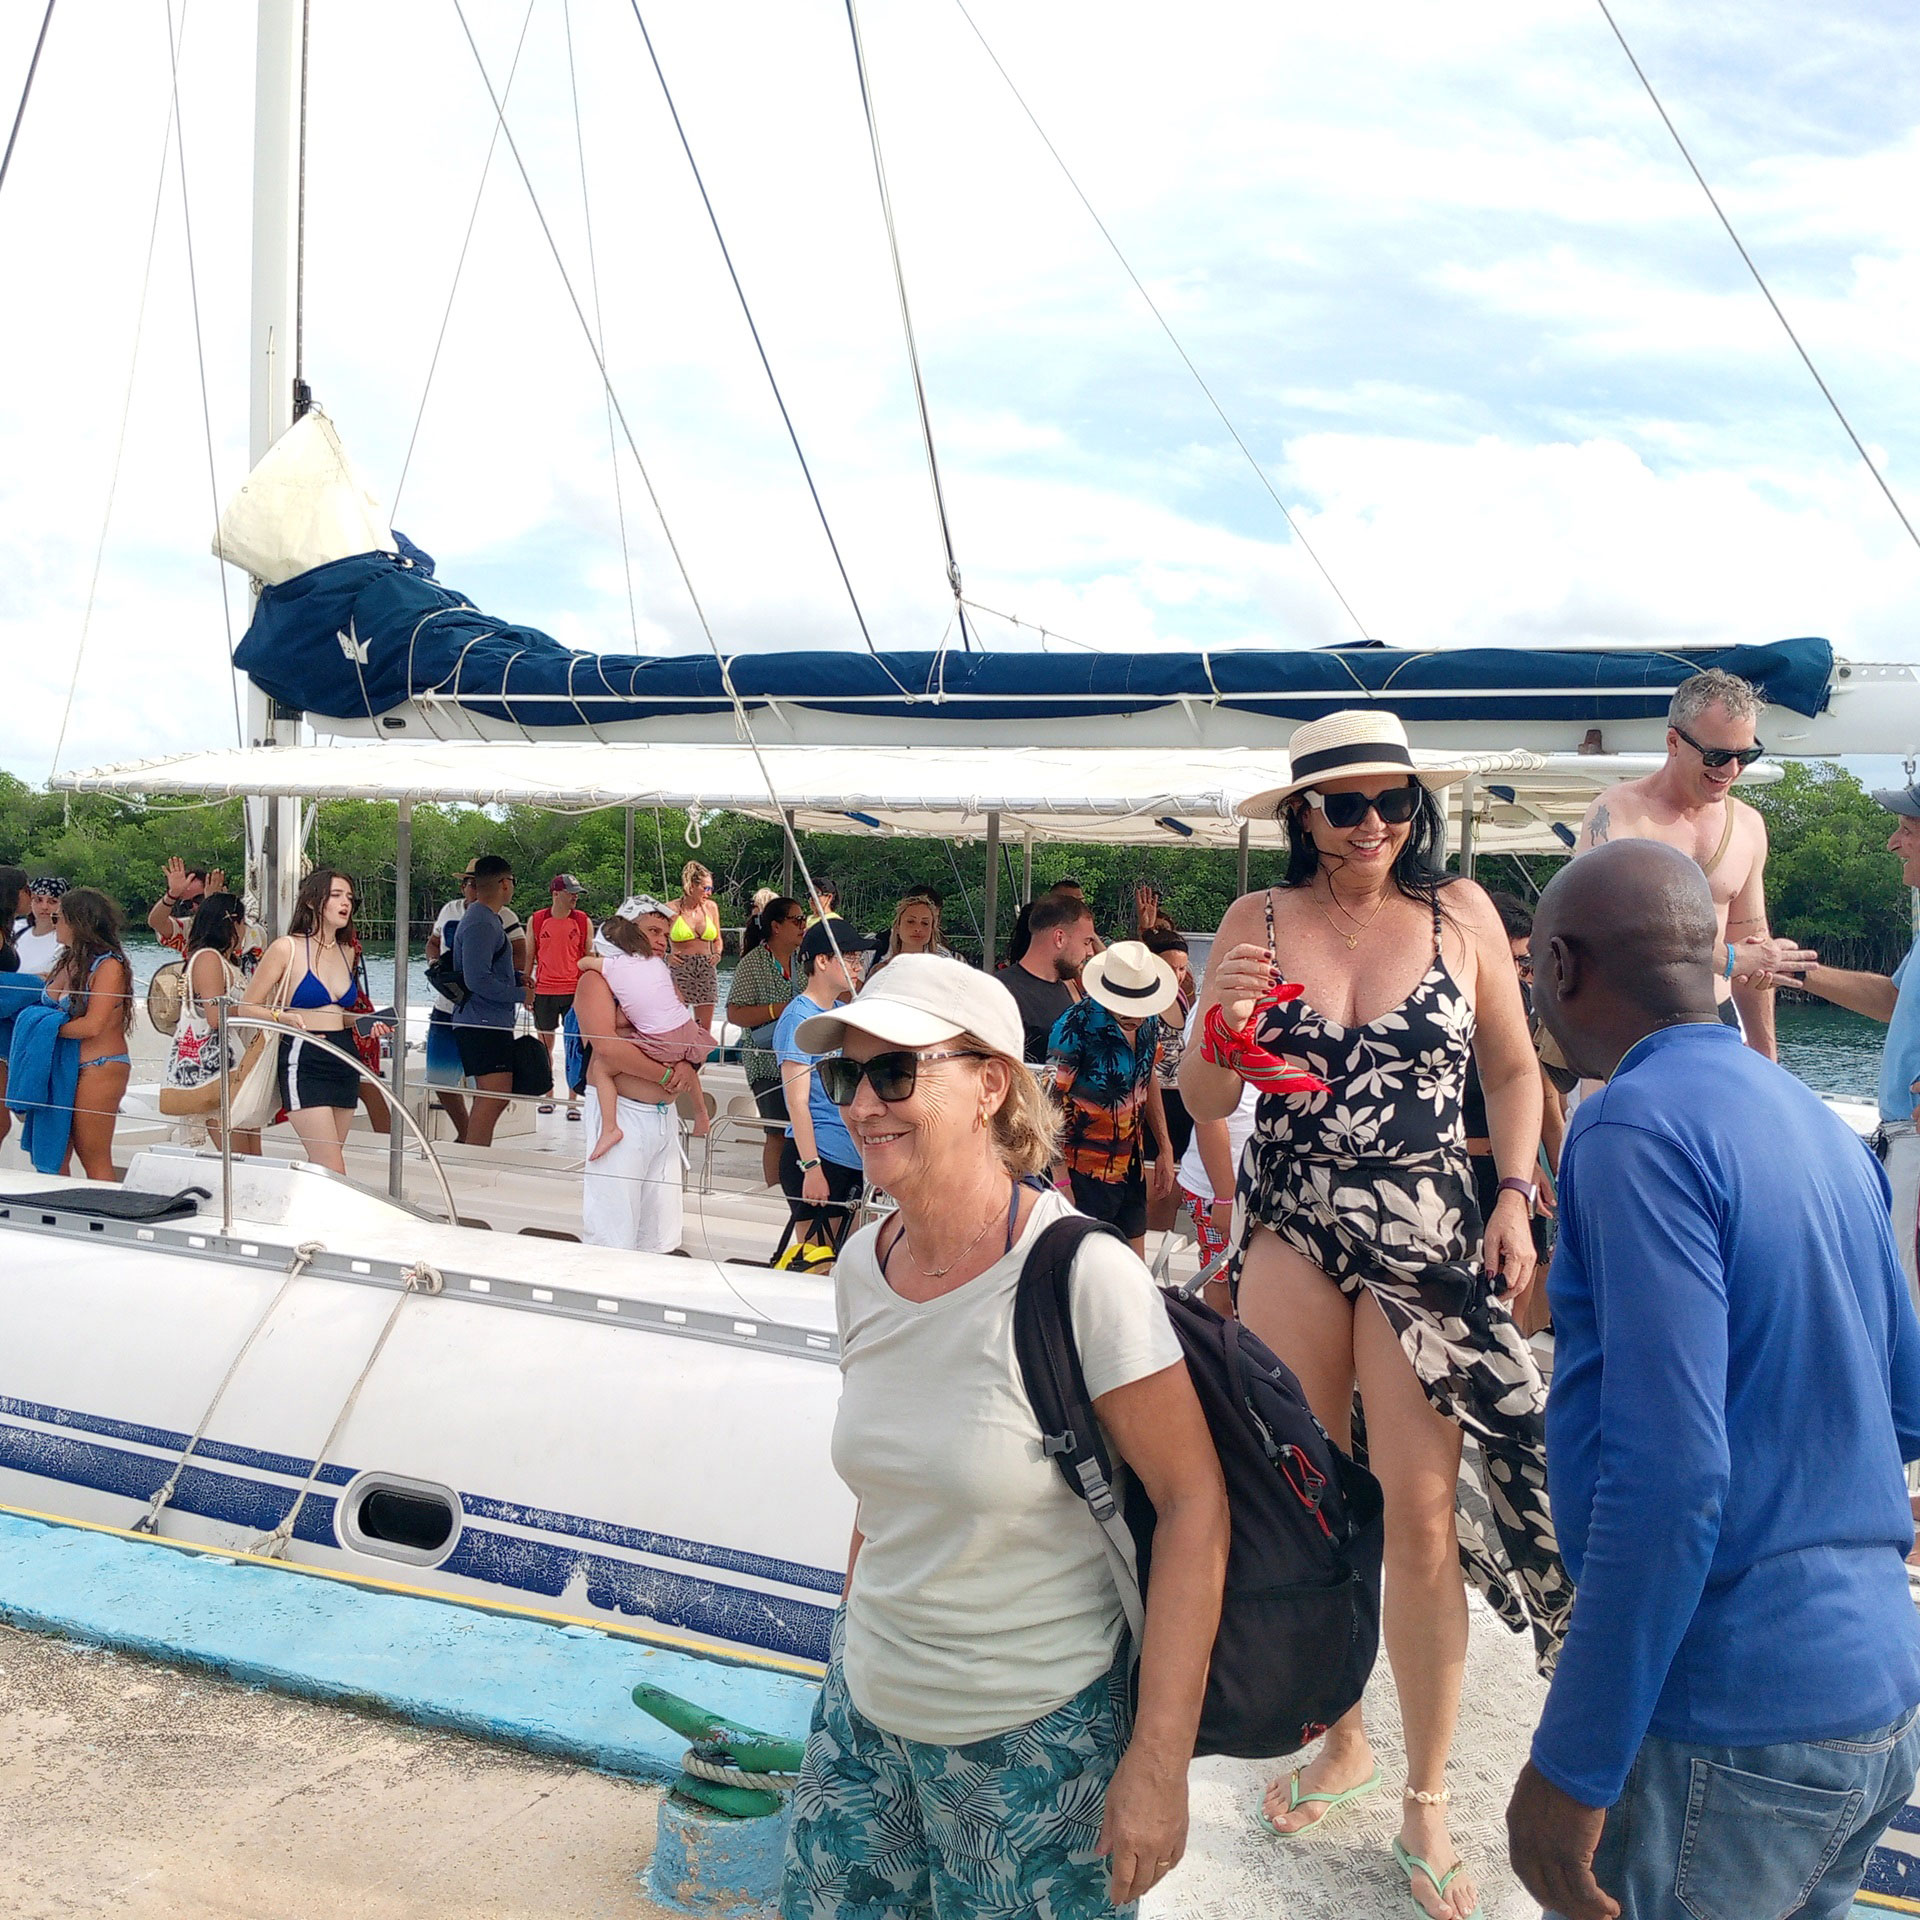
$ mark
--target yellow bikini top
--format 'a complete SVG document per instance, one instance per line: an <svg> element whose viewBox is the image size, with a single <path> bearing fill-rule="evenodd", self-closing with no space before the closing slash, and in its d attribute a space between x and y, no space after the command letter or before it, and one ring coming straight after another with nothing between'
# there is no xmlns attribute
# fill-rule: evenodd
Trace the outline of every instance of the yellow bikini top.
<svg viewBox="0 0 1920 1920"><path fill-rule="evenodd" d="M717 909L710 901L704 910L705 930L701 930L689 924L684 914L676 915L670 926L669 935L670 941L677 943L700 939L711 939L719 937L720 931Z"/></svg>

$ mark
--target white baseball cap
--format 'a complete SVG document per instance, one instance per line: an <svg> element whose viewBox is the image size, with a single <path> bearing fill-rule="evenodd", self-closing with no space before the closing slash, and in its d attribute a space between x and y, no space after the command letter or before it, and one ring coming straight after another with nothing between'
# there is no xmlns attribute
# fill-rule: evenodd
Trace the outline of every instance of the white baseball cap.
<svg viewBox="0 0 1920 1920"><path fill-rule="evenodd" d="M803 1052L822 1054L839 1050L849 1029L904 1048L932 1047L965 1033L972 1035L994 1052L1019 1061L1024 1052L1024 1026L1015 998L1000 981L956 959L926 954L901 954L886 963L851 1002L800 1022L793 1038Z"/></svg>

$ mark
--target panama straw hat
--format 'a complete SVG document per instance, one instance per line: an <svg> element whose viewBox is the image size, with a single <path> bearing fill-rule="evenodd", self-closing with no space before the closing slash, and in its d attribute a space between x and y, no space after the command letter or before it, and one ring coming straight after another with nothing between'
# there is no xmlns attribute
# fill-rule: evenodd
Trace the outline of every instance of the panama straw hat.
<svg viewBox="0 0 1920 1920"><path fill-rule="evenodd" d="M1382 708L1339 711L1297 727L1289 742L1290 780L1286 785L1260 792L1239 803L1237 811L1247 818L1277 818L1292 796L1326 780L1368 775L1412 775L1432 791L1468 778L1470 769L1416 765L1408 745L1404 726L1397 714Z"/></svg>
<svg viewBox="0 0 1920 1920"><path fill-rule="evenodd" d="M1080 979L1087 994L1112 1013L1132 1017L1145 1017L1165 1012L1178 998L1178 983L1170 966L1140 941L1121 941L1090 958L1083 967Z"/></svg>

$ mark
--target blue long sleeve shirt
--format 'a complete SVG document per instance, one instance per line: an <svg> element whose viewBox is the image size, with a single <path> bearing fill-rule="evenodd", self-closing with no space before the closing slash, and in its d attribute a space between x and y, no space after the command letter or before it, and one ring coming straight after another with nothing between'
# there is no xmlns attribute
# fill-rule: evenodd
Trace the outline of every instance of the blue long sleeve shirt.
<svg viewBox="0 0 1920 1920"><path fill-rule="evenodd" d="M1579 1106L1562 1153L1560 1237L1549 1279L1557 1359L1547 1412L1550 1499L1560 1548L1578 1589L1570 1629L1532 1750L1537 1768L1587 1806L1611 1806L1647 1734L1685 1743L1751 1746L1850 1736L1891 1722L1920 1700L1920 1627L1902 1563L1915 1538L1901 1463L1920 1457L1920 1334L1892 1239L1887 1181L1865 1145L1802 1084L1715 1022L1662 1029L1631 1049L1606 1087Z"/></svg>
<svg viewBox="0 0 1920 1920"><path fill-rule="evenodd" d="M453 958L470 997L452 1013L452 1025L512 1029L521 997L515 971L510 942L499 913L481 901L468 907L453 935Z"/></svg>

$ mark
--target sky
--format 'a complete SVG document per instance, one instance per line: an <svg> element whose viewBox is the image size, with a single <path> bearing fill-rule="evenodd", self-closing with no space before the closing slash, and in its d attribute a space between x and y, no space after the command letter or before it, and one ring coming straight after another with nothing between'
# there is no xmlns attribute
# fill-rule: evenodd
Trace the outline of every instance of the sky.
<svg viewBox="0 0 1920 1920"><path fill-rule="evenodd" d="M864 0L859 10L955 546L965 583L989 646L1164 647L1321 646L1365 633L1398 645L1741 642L1820 633L1857 659L1920 659L1920 555L1842 433L1678 156L1593 0L1384 0L1360 14L1289 0L1195 0L1189 7L968 0L966 5L1346 599L1332 592L1115 259L953 0ZM186 0L178 67L187 195L169 133L167 10L158 0L68 0L57 10L0 211L0 767L23 776L233 741L236 706L226 652L247 621L247 588L210 555L214 509L244 478L254 7L245 0ZM312 27L305 319L306 376L390 516L479 604L584 648L654 652L706 646L630 451L614 454L600 374L507 147L452 0L324 0ZM860 646L860 633L626 0L461 0L496 86L515 63L507 117L576 293L602 330L609 374L688 572L723 649ZM846 23L835 0L641 0L657 50L872 637L883 648L937 647L952 615ZM1618 0L1616 17L1857 432L1920 525L1920 44L1895 0ZM0 7L0 111L12 116L41 9Z"/></svg>

